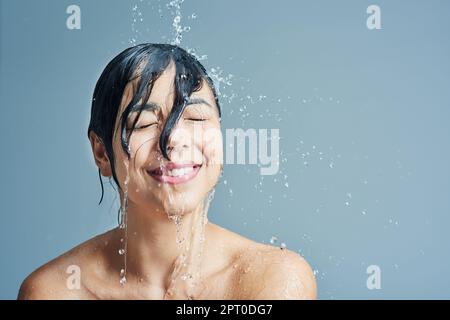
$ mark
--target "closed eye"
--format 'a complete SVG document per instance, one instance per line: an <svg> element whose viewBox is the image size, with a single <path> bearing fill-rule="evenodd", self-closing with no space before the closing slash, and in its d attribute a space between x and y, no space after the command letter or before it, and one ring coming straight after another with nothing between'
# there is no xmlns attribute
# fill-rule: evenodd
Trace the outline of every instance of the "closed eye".
<svg viewBox="0 0 450 320"><path fill-rule="evenodd" d="M158 124L156 121L155 123L153 123L145 125L140 126L136 126L135 129L136 130L144 129ZM131 130L131 127L130 127L125 130L129 131Z"/></svg>
<svg viewBox="0 0 450 320"><path fill-rule="evenodd" d="M185 120L194 121L205 121L208 119L204 118L185 118Z"/></svg>

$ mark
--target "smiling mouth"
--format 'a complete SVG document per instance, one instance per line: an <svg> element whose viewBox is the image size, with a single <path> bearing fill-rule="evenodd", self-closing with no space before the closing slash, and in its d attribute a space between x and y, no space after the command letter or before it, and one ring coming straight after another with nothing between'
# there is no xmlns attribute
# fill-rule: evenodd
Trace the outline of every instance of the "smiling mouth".
<svg viewBox="0 0 450 320"><path fill-rule="evenodd" d="M157 168L153 170L148 170L147 173L156 180L160 182L172 184L177 184L186 182L193 179L195 177L202 166L201 164L187 163L181 164L173 163L169 163L165 165Z"/></svg>

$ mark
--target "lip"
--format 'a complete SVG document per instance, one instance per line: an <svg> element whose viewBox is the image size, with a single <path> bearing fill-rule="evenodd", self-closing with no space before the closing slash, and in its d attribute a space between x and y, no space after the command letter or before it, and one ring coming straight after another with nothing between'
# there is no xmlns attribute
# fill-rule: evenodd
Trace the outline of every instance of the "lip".
<svg viewBox="0 0 450 320"><path fill-rule="evenodd" d="M191 180L196 177L199 171L202 166L201 164L197 164L193 162L183 163L179 163L169 162L155 169L151 170L147 170L147 173L153 178L159 182L171 184L177 184L184 183ZM192 167L193 169L192 171L182 176L176 176L178 177L168 175L168 171L174 169L186 168L187 167Z"/></svg>

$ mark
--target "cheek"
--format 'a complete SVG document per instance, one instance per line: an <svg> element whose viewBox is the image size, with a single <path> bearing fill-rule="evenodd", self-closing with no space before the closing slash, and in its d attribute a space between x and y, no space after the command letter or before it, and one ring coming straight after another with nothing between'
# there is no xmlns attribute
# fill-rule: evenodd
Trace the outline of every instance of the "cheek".
<svg viewBox="0 0 450 320"><path fill-rule="evenodd" d="M202 145L203 155L205 159L208 166L218 166L222 165L223 161L223 142L222 135L220 129L214 128L206 131L204 135L203 134Z"/></svg>
<svg viewBox="0 0 450 320"><path fill-rule="evenodd" d="M223 140L221 132L219 128L214 128L213 130L209 130L203 137L203 143L202 148L205 165L204 167L208 190L216 184L220 175L222 169L223 161Z"/></svg>
<svg viewBox="0 0 450 320"><path fill-rule="evenodd" d="M133 163L131 168L139 170L141 168L146 167L150 164L152 157L155 153L155 148L158 142L158 136L153 134L139 134L141 133L131 136L130 146L131 150L131 157L130 161Z"/></svg>
<svg viewBox="0 0 450 320"><path fill-rule="evenodd" d="M126 178L127 173L126 164L124 163L128 162L127 157L127 156L121 145L120 141L117 137L113 140L113 144L114 164L114 170L117 177L122 186Z"/></svg>

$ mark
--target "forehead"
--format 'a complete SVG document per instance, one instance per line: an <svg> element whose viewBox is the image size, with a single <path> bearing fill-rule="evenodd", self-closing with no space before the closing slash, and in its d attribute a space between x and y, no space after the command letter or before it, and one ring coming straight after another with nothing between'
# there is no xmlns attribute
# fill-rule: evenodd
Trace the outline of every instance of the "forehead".
<svg viewBox="0 0 450 320"><path fill-rule="evenodd" d="M164 115L170 113L174 102L175 92L175 87L174 80L176 72L175 65L172 61L168 66L154 83L148 101L139 100L138 104L152 103L161 107L161 111ZM214 94L205 80L204 79L200 90L196 91L191 94L190 98L201 98L217 110L217 106L215 102ZM139 77L128 83L125 88L120 107L120 112L121 114L132 99L136 89Z"/></svg>

